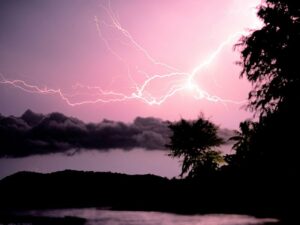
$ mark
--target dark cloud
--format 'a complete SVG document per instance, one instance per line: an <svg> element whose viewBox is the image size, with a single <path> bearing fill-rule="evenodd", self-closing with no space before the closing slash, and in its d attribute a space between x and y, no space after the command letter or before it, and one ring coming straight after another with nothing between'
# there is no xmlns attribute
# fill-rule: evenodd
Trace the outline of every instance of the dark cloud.
<svg viewBox="0 0 300 225"><path fill-rule="evenodd" d="M21 119L25 121L29 126L34 126L38 124L44 117L42 114L38 114L31 111L32 110L27 110L21 117Z"/></svg>
<svg viewBox="0 0 300 225"><path fill-rule="evenodd" d="M83 149L96 149L102 151L119 148L124 149L143 148L148 150L157 149L165 149L165 145L168 143L171 132L168 126L168 122L160 119L150 117L146 118L137 117L132 123L128 124L121 122L117 122L109 120L104 120L99 123L87 123L72 117L68 117L60 113L53 113L46 115L38 114L28 110L20 117L11 116L7 117L0 115L0 157L21 157L38 154L45 154L62 152L71 155ZM219 130L220 136L227 140L233 132L229 130Z"/></svg>
<svg viewBox="0 0 300 225"><path fill-rule="evenodd" d="M144 148L149 150L154 149L164 149L169 137L170 133L167 122L154 118L136 118L133 123L129 124L107 120L97 123L85 123L75 118L68 117L60 113L53 113L46 115L38 114L28 110L20 117L11 116L7 117L0 115L0 157L22 157L37 154L44 154L62 152L68 154L72 154L83 149L93 149L104 150L120 148L125 149L130 149L139 147Z"/></svg>

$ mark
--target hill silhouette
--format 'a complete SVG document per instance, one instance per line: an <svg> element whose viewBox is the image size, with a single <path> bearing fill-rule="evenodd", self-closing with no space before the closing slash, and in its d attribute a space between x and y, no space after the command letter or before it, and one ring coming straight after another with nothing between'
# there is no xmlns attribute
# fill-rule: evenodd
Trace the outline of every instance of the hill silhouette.
<svg viewBox="0 0 300 225"><path fill-rule="evenodd" d="M169 179L153 175L130 175L106 172L87 172L67 170L53 173L45 174L30 172L19 172L5 178L0 181L0 197L1 201L0 210L5 211L12 211L22 209L76 208L89 207L96 207L117 210L129 210L160 211L182 213L232 213L251 214L256 216L271 217L282 217L282 206L288 210L289 208L285 199L279 196L277 186L270 186L270 180L265 178L258 180L259 178L226 177L226 180L221 177L206 177L201 180L183 179Z"/></svg>

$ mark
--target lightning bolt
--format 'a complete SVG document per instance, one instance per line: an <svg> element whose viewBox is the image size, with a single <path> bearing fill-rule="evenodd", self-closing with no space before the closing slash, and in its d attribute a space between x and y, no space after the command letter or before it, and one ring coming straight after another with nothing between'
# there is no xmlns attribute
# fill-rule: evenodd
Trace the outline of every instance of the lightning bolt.
<svg viewBox="0 0 300 225"><path fill-rule="evenodd" d="M209 94L208 92L199 87L199 86L195 80L197 76L199 76L204 68L209 66L216 58L221 53L223 49L239 37L250 33L243 31L239 31L229 36L209 55L189 72L180 71L179 69L173 66L157 60L144 48L133 37L130 32L123 27L111 9L109 4L109 8L101 6L107 14L111 21L111 25L101 21L95 15L94 20L99 38L103 41L108 51L124 64L127 69L127 75L133 84L133 91L128 94L111 90L105 90L97 86L89 86L78 83L72 87L73 91L72 93L68 93L60 89L54 89L30 84L23 80L18 79L14 80L7 79L0 73L0 84L9 85L29 93L38 94L57 95L70 106L77 106L87 104L121 102L131 100L138 100L150 105L162 105L166 100L180 92L185 91L189 91L194 98L198 100L203 99L214 102L241 104L245 102L245 100L239 101L228 99L224 99L218 96ZM103 34L102 30L102 26L113 28L126 40L128 45L133 47L137 51L143 54L146 59L152 64L163 68L166 72L155 74L149 74L145 71L137 70L135 71L145 76L144 81L139 85L132 76L130 67L126 60L115 51ZM153 94L149 90L153 82L170 79L173 80L168 82L169 86L165 92L157 96ZM83 97L88 100L77 101L75 97Z"/></svg>

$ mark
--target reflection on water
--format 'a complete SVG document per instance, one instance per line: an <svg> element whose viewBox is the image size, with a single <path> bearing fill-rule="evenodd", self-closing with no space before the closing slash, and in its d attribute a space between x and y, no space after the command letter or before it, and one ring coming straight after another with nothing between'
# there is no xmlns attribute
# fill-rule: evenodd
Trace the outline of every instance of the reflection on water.
<svg viewBox="0 0 300 225"><path fill-rule="evenodd" d="M266 219L259 219L254 217L243 215L229 215L221 214L199 215L180 215L168 213L152 212L119 211L101 210L96 209L92 208L86 209L67 209L53 210L35 211L25 212L28 214L38 216L61 217L70 216L79 217L87 219L87 225L240 225L261 224L273 222L277 222L277 220L265 218Z"/></svg>

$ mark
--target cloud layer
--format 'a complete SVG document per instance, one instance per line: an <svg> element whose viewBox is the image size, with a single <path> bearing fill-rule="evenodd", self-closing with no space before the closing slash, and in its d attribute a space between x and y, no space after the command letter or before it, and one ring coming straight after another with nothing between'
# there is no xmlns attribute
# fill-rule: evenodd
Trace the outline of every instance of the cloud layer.
<svg viewBox="0 0 300 225"><path fill-rule="evenodd" d="M126 124L122 122L116 122L108 120L104 120L99 123L85 123L75 118L68 117L60 113L53 113L46 115L38 114L28 110L20 117L16 117L12 116L6 117L0 115L0 137L1 143L0 157L21 157L36 154L46 154L50 153L63 152L67 153L76 152L82 149L92 149L105 150L118 148L127 149L137 148L138 147L148 149L164 149L170 134L166 121L150 117L146 118L137 117L132 124Z"/></svg>
<svg viewBox="0 0 300 225"><path fill-rule="evenodd" d="M60 113L53 113L46 115L38 114L28 110L20 117L13 116L5 117L0 114L0 157L21 157L38 154L45 154L62 152L68 154L72 154L85 149L95 149L104 151L112 149L124 149L143 148L148 150L157 149L163 150L168 142L171 132L168 127L168 122L160 119L150 117L144 118L138 117L130 124L106 120L99 123L87 123L72 117L68 117ZM220 130L220 136L227 140L231 133L229 130Z"/></svg>

